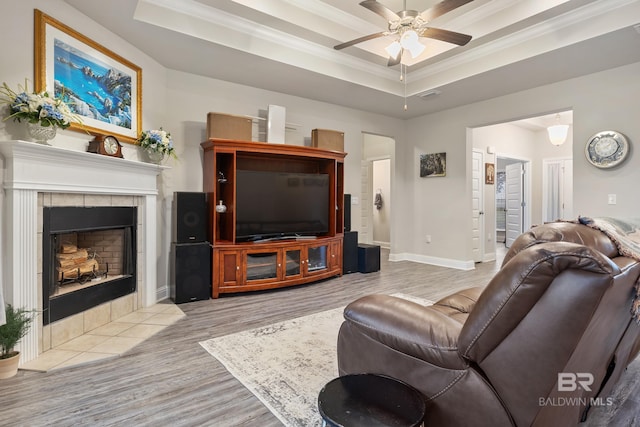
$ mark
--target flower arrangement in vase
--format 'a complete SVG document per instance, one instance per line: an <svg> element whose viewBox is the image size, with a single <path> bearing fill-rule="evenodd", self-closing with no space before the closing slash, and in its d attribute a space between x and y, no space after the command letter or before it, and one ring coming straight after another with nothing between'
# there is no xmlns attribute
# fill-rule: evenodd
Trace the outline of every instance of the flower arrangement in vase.
<svg viewBox="0 0 640 427"><path fill-rule="evenodd" d="M0 89L0 93L3 97L0 102L8 104L10 115L3 120L11 118L15 121L19 122L26 121L28 124L29 135L36 141L46 143L46 141L55 137L57 128L65 129L70 126L72 121L80 121L78 116L74 114L63 100L51 96L46 92L29 92L26 79L24 87L19 85L18 91L14 91L4 82Z"/></svg>
<svg viewBox="0 0 640 427"><path fill-rule="evenodd" d="M177 158L170 133L161 128L158 130L153 130L143 131L137 141L144 150L149 160L154 163L158 163L162 161L166 155L175 158Z"/></svg>

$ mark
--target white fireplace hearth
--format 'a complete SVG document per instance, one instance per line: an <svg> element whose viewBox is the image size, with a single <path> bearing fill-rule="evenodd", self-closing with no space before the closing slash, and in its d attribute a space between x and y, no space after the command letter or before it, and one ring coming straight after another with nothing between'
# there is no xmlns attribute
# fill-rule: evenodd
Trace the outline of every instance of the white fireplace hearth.
<svg viewBox="0 0 640 427"><path fill-rule="evenodd" d="M0 254L2 290L5 302L15 306L38 310L42 310L42 206L137 206L138 213L137 236L137 287L133 309L149 307L157 303L156 274L157 268L156 244L157 176L167 167L23 141L0 141L0 153L3 163L3 172L1 180L3 191L0 195L0 218L3 226L0 232L2 246ZM18 348L21 352L21 364L31 361L44 351L42 318L38 317L36 324L21 341Z"/></svg>

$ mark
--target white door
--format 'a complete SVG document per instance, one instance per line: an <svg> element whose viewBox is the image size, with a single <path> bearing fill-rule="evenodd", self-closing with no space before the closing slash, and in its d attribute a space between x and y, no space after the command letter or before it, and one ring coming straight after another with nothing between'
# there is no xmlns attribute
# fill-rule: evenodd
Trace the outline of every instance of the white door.
<svg viewBox="0 0 640 427"><path fill-rule="evenodd" d="M523 231L523 167L522 163L514 163L506 166L506 201L505 205L506 215L506 238L505 243L506 247L510 247L513 242Z"/></svg>
<svg viewBox="0 0 640 427"><path fill-rule="evenodd" d="M558 219L572 219L573 213L572 198L573 200L572 159L543 160L543 222L547 222L554 221Z"/></svg>
<svg viewBox="0 0 640 427"><path fill-rule="evenodd" d="M484 240L482 237L484 234L483 189L484 187L482 166L483 162L483 151L473 149L472 154L472 257L474 262L480 262L483 260L484 246Z"/></svg>

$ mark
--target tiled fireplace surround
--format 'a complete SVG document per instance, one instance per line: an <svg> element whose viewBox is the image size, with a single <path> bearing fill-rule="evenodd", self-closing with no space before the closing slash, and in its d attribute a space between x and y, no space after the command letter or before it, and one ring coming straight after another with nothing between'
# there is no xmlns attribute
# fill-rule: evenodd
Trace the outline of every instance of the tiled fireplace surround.
<svg viewBox="0 0 640 427"><path fill-rule="evenodd" d="M0 152L4 160L2 184L5 193L0 198L2 225L2 281L5 301L19 307L42 310L42 214L44 206L138 206L137 241L137 289L134 293L46 326L39 316L36 325L20 342L21 364L31 361L58 343L71 339L91 329L126 315L140 308L152 306L157 301L156 278L156 216L157 176L165 167L123 159L116 159L89 153L21 141L0 141Z"/></svg>

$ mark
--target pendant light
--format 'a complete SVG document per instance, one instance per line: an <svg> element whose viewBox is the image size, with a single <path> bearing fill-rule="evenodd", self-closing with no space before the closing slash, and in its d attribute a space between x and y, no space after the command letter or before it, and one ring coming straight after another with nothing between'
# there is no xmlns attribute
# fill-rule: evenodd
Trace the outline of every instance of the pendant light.
<svg viewBox="0 0 640 427"><path fill-rule="evenodd" d="M557 123L556 125L551 126L547 128L549 139L552 144L556 146L562 145L566 140L568 132L569 125L564 124L560 124L560 114L558 113L555 118Z"/></svg>

